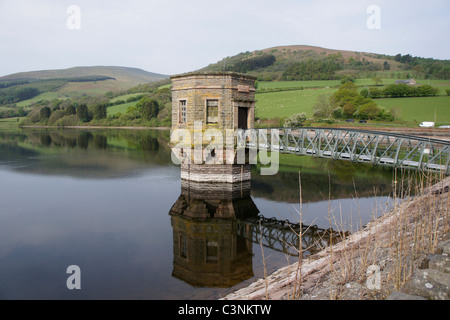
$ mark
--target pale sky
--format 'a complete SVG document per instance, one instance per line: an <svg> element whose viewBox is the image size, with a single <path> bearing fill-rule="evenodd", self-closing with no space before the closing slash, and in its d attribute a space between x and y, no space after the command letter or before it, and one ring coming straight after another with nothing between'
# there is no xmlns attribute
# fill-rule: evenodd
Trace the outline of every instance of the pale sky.
<svg viewBox="0 0 450 320"><path fill-rule="evenodd" d="M195 70L241 52L257 50L282 45L310 45L333 49L351 50L394 55L398 53L431 58L450 59L450 0L334 0L229 0L225 1L205 0L0 0L0 76L18 72L98 65L136 67L147 71L171 75ZM67 10L74 5L79 11ZM371 8L376 7L380 15Z"/></svg>

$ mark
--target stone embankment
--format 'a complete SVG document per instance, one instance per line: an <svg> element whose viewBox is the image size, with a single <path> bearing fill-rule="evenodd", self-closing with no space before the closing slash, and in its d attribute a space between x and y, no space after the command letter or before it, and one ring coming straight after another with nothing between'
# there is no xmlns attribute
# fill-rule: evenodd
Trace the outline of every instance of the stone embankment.
<svg viewBox="0 0 450 320"><path fill-rule="evenodd" d="M450 240L440 242L434 254L429 254L422 264L420 268L413 273L411 277L406 283L400 291L393 292L388 298L388 300L449 300L450 280Z"/></svg>
<svg viewBox="0 0 450 320"><path fill-rule="evenodd" d="M410 299L449 300L450 291L449 255L450 245L450 195L449 191L450 177L430 187L422 188L420 194L403 201L395 206L392 211L369 223L361 230L316 254L302 259L293 264L278 270L269 276L224 297L223 300L256 300L260 299L277 300L328 300L332 299L351 300L388 300Z"/></svg>

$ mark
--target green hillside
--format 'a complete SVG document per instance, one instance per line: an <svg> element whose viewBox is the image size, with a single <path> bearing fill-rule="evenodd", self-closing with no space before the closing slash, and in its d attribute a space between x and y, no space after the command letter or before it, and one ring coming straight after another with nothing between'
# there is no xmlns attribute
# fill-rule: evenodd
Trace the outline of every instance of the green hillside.
<svg viewBox="0 0 450 320"><path fill-rule="evenodd" d="M121 92L138 85L167 79L168 75L157 74L134 68L110 66L95 66L91 67L76 67L67 69L55 70L44 70L18 73L0 77L0 106L16 104L17 107L26 107L38 101L58 99L78 99L88 96L104 96L108 92Z"/></svg>
<svg viewBox="0 0 450 320"><path fill-rule="evenodd" d="M360 119L368 117L362 113L372 108L372 112L381 110L385 117L369 115L369 120L382 121L378 118L394 118L400 123L414 124L436 116L436 122L446 124L450 121L450 98L449 94L450 90L450 60L441 60L417 57L402 53L394 56L382 54L330 49L310 46L296 45L298 46L279 46L251 52L244 52L223 59L200 70L203 71L230 71L246 73L257 77L256 113L257 120L268 125L282 124L285 118L302 113L312 121L318 121L321 125L323 121L344 122L346 117ZM357 105L347 104L347 112L353 108L353 114L343 114L337 118L321 120L319 116L312 119L320 96L335 110L339 107L331 99L343 82L350 81L355 84L358 92L375 89L381 91L390 85L395 85L396 80L416 79L417 85L431 85L438 93L422 97L409 97L408 93L402 98L379 96L370 101L371 96L366 94L366 100L359 99ZM363 100L365 111L359 107Z"/></svg>
<svg viewBox="0 0 450 320"><path fill-rule="evenodd" d="M66 69L54 70L46 70L25 72L17 73L1 77L0 78L0 82L4 81L23 80L43 80L63 78L71 78L93 76L103 76L115 78L115 80L126 86L131 87L141 83L144 83L156 81L168 78L168 76L160 74L148 72L141 69L116 66L92 66L88 67L75 67Z"/></svg>
<svg viewBox="0 0 450 320"><path fill-rule="evenodd" d="M299 45L293 46L279 46L251 52L243 52L231 57L227 57L200 70L203 71L231 71L247 73L258 77L258 80L267 81L294 80L334 80L349 76L356 78L371 78L375 76L390 79L415 78L450 79L450 60L441 60L413 57L408 54L399 54L392 56L381 54L329 49L319 47Z"/></svg>

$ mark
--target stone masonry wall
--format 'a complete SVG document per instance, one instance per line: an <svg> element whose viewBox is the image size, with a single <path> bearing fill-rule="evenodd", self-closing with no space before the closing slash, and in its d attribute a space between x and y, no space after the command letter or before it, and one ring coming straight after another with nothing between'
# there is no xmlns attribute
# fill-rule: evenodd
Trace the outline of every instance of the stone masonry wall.
<svg viewBox="0 0 450 320"><path fill-rule="evenodd" d="M249 117L248 128L254 128L255 78L250 76L226 72L228 73L191 73L172 77L172 130L177 128L184 129L193 130L194 125L194 121L203 121L203 130L209 128L216 128L220 130L229 129L237 129L237 108L240 106L249 108ZM219 118L217 124L206 124L206 99L217 99L219 102ZM180 123L180 100L187 100L186 123Z"/></svg>

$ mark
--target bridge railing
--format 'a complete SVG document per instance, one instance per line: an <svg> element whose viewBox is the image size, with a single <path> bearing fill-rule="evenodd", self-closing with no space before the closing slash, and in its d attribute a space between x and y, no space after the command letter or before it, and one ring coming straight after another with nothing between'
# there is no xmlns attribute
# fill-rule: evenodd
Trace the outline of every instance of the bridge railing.
<svg viewBox="0 0 450 320"><path fill-rule="evenodd" d="M257 136L258 140L247 141L248 148L264 149L300 155L307 155L338 160L348 160L354 162L388 166L398 168L407 168L425 171L440 172L450 176L449 164L450 160L450 142L441 140L402 134L390 133L366 130L322 128L274 128L270 129L257 129L250 133L243 133L248 137L253 138Z"/></svg>

